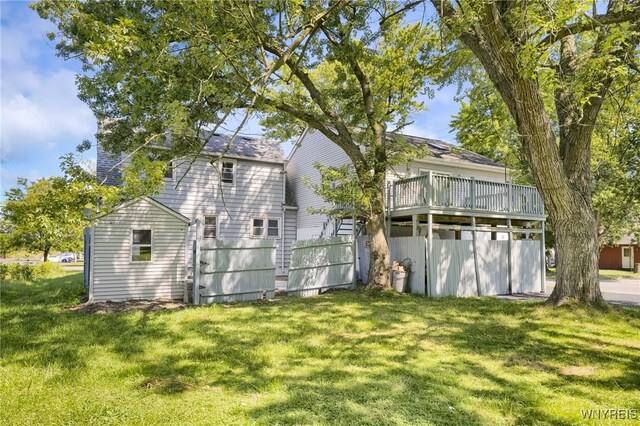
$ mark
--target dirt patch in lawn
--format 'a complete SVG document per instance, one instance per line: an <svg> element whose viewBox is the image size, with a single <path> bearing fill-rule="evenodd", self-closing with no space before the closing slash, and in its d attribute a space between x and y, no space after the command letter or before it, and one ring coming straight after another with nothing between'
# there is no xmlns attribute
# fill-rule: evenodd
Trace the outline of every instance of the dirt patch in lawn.
<svg viewBox="0 0 640 426"><path fill-rule="evenodd" d="M572 376L587 377L593 375L597 369L595 367L587 366L568 366L560 369L559 373L564 376Z"/></svg>
<svg viewBox="0 0 640 426"><path fill-rule="evenodd" d="M70 308L69 310L95 314L103 314L134 311L155 311L180 309L190 305L186 304L182 302L170 299L156 299L154 300L134 300L118 302L109 302L90 303L86 302Z"/></svg>

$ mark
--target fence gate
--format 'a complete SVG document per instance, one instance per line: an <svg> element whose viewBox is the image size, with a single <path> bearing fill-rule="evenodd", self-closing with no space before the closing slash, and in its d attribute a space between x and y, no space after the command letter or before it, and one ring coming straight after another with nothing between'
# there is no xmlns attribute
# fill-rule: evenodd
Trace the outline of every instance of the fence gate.
<svg viewBox="0 0 640 426"><path fill-rule="evenodd" d="M194 289L193 298L194 304L222 302L229 302L255 300L265 298L273 298L275 294L276 248L276 240L257 239L253 240L234 238L236 239L207 239L194 242Z"/></svg>
<svg viewBox="0 0 640 426"><path fill-rule="evenodd" d="M350 236L340 236L336 237L302 240L295 241L292 249L290 265L288 274L287 293L300 296L310 296L319 294L323 290L338 287L355 286L355 239Z"/></svg>

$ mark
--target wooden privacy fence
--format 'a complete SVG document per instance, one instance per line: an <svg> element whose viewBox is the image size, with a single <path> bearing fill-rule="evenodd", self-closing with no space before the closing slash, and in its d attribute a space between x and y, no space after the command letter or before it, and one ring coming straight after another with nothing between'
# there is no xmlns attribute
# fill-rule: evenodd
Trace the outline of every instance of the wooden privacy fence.
<svg viewBox="0 0 640 426"><path fill-rule="evenodd" d="M352 236L339 236L337 237L302 240L295 241L292 250L286 291L291 295L304 296L310 296L319 294L323 290L336 287L354 286L355 282L355 243Z"/></svg>
<svg viewBox="0 0 640 426"><path fill-rule="evenodd" d="M269 239L231 239L215 239L195 240L194 245L194 273L193 300L194 304L207 303L244 301L275 297L276 245L276 241Z"/></svg>
<svg viewBox="0 0 640 426"><path fill-rule="evenodd" d="M425 253L426 241L424 237L392 237L388 239L391 253L391 261L401 261L407 258L411 260L411 271L409 275L407 292L418 294L425 294L425 267L426 255ZM367 282L370 262L370 254L367 236L358 237L358 245L359 274L362 282Z"/></svg>
<svg viewBox="0 0 640 426"><path fill-rule="evenodd" d="M389 241L391 260L401 261L406 258L411 259L412 266L408 284L409 292L416 294L425 294L436 297L445 296L467 297L481 295L509 294L509 281L513 293L535 292L541 289L543 259L539 241L527 240L498 241L494 240L477 240L475 254L473 240L432 240L431 256L428 252L427 243L424 237L391 237ZM369 262L369 252L367 248L367 237L363 236L358 239L359 277L364 283L367 279Z"/></svg>
<svg viewBox="0 0 640 426"><path fill-rule="evenodd" d="M427 253L429 282L428 296L453 296L466 297L479 295L483 296L509 293L509 282L511 282L511 293L520 293L540 291L544 261L540 247L540 241L528 240L497 241L493 240L476 240L475 254L473 240L443 240L433 239L431 253Z"/></svg>

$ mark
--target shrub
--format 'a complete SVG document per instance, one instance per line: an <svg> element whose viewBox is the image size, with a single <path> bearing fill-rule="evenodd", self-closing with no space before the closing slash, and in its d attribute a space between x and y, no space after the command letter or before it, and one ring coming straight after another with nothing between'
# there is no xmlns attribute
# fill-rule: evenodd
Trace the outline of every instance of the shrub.
<svg viewBox="0 0 640 426"><path fill-rule="evenodd" d="M49 278L55 277L63 274L63 270L60 265L49 262L45 262L37 264L19 264L15 263L9 264L4 263L0 264L0 278L4 280L7 279L25 281L34 281L38 279Z"/></svg>

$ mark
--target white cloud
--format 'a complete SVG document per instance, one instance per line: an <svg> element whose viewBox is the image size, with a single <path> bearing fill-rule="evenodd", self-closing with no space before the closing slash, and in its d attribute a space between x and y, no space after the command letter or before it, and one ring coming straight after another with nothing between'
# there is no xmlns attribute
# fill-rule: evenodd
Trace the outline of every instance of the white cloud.
<svg viewBox="0 0 640 426"><path fill-rule="evenodd" d="M95 130L95 119L89 108L76 97L75 73L69 70L59 70L51 72L41 72L24 70L18 75L14 74L3 81L1 118L2 158L20 159L34 150L51 149L62 139L67 139L76 144L86 137L90 137Z"/></svg>
<svg viewBox="0 0 640 426"><path fill-rule="evenodd" d="M77 89L75 83L76 72L69 68L70 64L54 58L54 50L43 34L51 28L51 24L41 19L33 12L25 8L11 11L13 20L2 25L1 77L0 158L5 165L12 162L20 163L39 155L44 155L60 145L65 145L65 150L71 150L84 138L91 137L95 131L95 118L87 106L77 98Z"/></svg>

